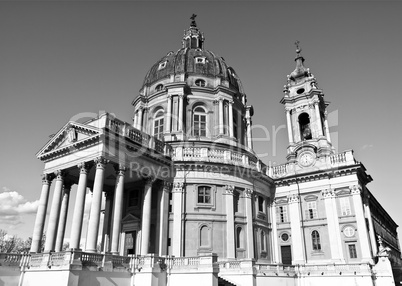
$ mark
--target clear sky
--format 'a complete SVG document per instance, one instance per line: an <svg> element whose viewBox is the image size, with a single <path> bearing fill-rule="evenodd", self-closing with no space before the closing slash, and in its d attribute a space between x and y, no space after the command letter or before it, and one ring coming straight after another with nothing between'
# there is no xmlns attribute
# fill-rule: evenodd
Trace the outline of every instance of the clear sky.
<svg viewBox="0 0 402 286"><path fill-rule="evenodd" d="M169 51L180 49L183 31L189 27L191 13L197 14L197 24L206 36L206 48L223 57L238 73L248 97L248 103L255 107L254 124L257 128L254 133L256 138L255 149L265 163L285 163L287 135L285 128L279 129L275 139L273 130L280 128L286 122L283 106L279 103L287 76L295 67L295 40L299 40L306 65L316 77L319 85L324 91L326 100L332 102L329 106L331 132L337 140L338 151L353 149L357 160L362 161L374 181L367 186L398 224L402 225L401 205L402 195L399 179L401 154L398 147L401 142L402 102L400 92L402 68L400 21L401 2L335 2L327 1L237 2L221 1L207 2L57 1L12 1L0 3L0 146L2 163L0 167L0 228L24 238L32 235L35 212L41 189L41 175L44 165L34 156L47 142L50 134L54 134L75 115L85 113L97 113L101 110L112 112L121 119L131 123L132 111L131 102L137 95L147 70ZM70 205L74 204L74 187Z"/></svg>

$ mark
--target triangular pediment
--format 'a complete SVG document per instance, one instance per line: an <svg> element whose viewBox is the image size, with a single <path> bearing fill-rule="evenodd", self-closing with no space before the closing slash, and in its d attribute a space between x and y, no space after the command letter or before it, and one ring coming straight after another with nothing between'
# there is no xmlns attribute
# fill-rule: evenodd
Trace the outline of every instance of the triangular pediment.
<svg viewBox="0 0 402 286"><path fill-rule="evenodd" d="M128 214L122 219L122 223L137 222L141 221L140 220L140 219L132 214L128 213L130 214Z"/></svg>
<svg viewBox="0 0 402 286"><path fill-rule="evenodd" d="M37 154L37 157L41 159L42 158L57 152L70 149L77 145L85 142L86 141L90 141L99 137L100 133L100 129L96 127L83 124L75 122L69 122L59 130L47 143Z"/></svg>

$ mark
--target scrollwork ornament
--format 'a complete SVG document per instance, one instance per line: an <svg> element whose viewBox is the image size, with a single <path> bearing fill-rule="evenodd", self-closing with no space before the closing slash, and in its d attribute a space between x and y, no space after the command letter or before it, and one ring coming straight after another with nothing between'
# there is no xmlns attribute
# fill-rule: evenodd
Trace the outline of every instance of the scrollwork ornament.
<svg viewBox="0 0 402 286"><path fill-rule="evenodd" d="M67 173L63 170L58 170L54 172L56 179L57 180L63 180L66 174Z"/></svg>
<svg viewBox="0 0 402 286"><path fill-rule="evenodd" d="M106 165L109 161L110 160L108 160L103 157L96 157L98 158L94 159L95 165L96 163L96 168L100 168L104 169Z"/></svg>
<svg viewBox="0 0 402 286"><path fill-rule="evenodd" d="M232 185L226 185L225 188L225 194L232 195L234 194L234 186Z"/></svg>
<svg viewBox="0 0 402 286"><path fill-rule="evenodd" d="M80 174L88 174L90 165L88 165L90 164L86 162L81 162L83 163L79 163L77 166L80 170Z"/></svg>
<svg viewBox="0 0 402 286"><path fill-rule="evenodd" d="M359 195L361 194L361 190L359 186L357 185L352 185L354 186L350 186L349 189L351 190L351 194L354 195Z"/></svg>
<svg viewBox="0 0 402 286"><path fill-rule="evenodd" d="M42 176L42 184L45 184L50 185L53 178L54 177L50 174L44 174L40 175Z"/></svg>
<svg viewBox="0 0 402 286"><path fill-rule="evenodd" d="M184 183L182 182L174 182L173 187L173 192L183 192L184 187Z"/></svg>
<svg viewBox="0 0 402 286"><path fill-rule="evenodd" d="M330 189L323 189L321 193L324 198L333 198L335 197L335 193L334 190Z"/></svg>
<svg viewBox="0 0 402 286"><path fill-rule="evenodd" d="M244 192L244 196L247 198L252 198L253 196L254 191L251 189L245 189Z"/></svg>
<svg viewBox="0 0 402 286"><path fill-rule="evenodd" d="M288 201L289 205L291 203L298 203L300 199L299 195L297 194L291 194L287 196Z"/></svg>

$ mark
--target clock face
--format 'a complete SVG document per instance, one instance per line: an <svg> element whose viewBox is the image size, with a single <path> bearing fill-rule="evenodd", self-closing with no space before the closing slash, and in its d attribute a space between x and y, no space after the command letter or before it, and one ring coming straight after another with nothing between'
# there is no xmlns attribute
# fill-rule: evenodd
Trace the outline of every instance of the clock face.
<svg viewBox="0 0 402 286"><path fill-rule="evenodd" d="M306 153L302 154L299 158L299 162L302 166L306 167L312 165L314 161L314 158L312 154L309 153Z"/></svg>

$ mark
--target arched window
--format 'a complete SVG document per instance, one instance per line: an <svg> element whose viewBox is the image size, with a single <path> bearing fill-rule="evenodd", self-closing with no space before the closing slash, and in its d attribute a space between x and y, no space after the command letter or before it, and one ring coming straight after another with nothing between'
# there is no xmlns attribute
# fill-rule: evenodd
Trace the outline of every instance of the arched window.
<svg viewBox="0 0 402 286"><path fill-rule="evenodd" d="M198 189L198 203L203 204L211 204L211 187L207 186L199 186Z"/></svg>
<svg viewBox="0 0 402 286"><path fill-rule="evenodd" d="M209 231L208 226L205 225L200 228L200 247L208 247L210 245L209 240Z"/></svg>
<svg viewBox="0 0 402 286"><path fill-rule="evenodd" d="M207 117L204 108L203 108L199 106L194 109L193 116L193 135L196 136L205 137L206 135L206 121Z"/></svg>
<svg viewBox="0 0 402 286"><path fill-rule="evenodd" d="M265 232L263 231L262 230L260 234L261 242L261 251L266 251L266 243Z"/></svg>
<svg viewBox="0 0 402 286"><path fill-rule="evenodd" d="M154 121L154 130L153 135L159 139L161 139L163 138L164 126L164 114L162 110L160 110L155 114Z"/></svg>
<svg viewBox="0 0 402 286"><path fill-rule="evenodd" d="M236 230L236 248L241 248L245 247L242 245L244 244L243 239L243 232L241 227L238 227Z"/></svg>
<svg viewBox="0 0 402 286"><path fill-rule="evenodd" d="M205 80L199 79L198 78L195 82L195 85L201 87L205 87L206 85L206 84Z"/></svg>
<svg viewBox="0 0 402 286"><path fill-rule="evenodd" d="M310 119L308 114L307 113L303 113L298 116L299 121L299 126L301 138L303 140L307 140L312 139L312 136L310 126Z"/></svg>
<svg viewBox="0 0 402 286"><path fill-rule="evenodd" d="M155 88L155 92L156 90L157 92L162 90L163 89L163 85L162 84L158 84Z"/></svg>
<svg viewBox="0 0 402 286"><path fill-rule="evenodd" d="M321 250L320 236L318 231L315 230L311 233L312 243L313 250Z"/></svg>

